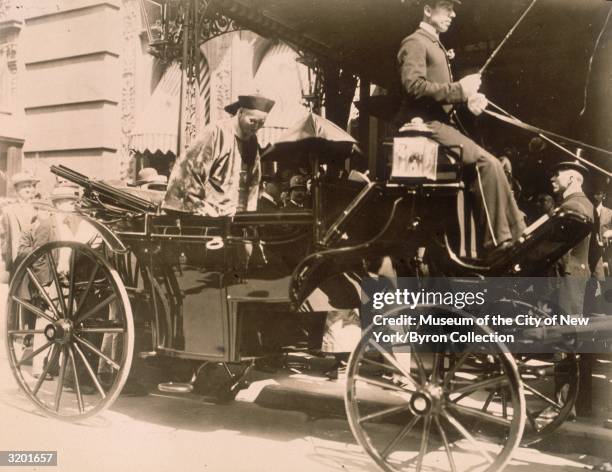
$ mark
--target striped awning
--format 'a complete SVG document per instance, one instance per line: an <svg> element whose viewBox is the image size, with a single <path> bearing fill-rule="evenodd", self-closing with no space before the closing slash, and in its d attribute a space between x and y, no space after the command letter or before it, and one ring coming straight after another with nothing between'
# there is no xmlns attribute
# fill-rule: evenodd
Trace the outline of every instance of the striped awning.
<svg viewBox="0 0 612 472"><path fill-rule="evenodd" d="M181 70L178 64L172 64L167 69L142 112L137 116L134 130L131 136L130 146L134 151L142 153L147 152L176 153L179 116Z"/></svg>

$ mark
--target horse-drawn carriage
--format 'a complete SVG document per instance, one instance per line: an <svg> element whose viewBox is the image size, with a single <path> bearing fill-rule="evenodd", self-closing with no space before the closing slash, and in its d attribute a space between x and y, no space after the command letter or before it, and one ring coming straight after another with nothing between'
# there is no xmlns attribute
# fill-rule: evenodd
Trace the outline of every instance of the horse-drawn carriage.
<svg viewBox="0 0 612 472"><path fill-rule="evenodd" d="M576 213L560 212L533 225L512 248L491 260L468 260L458 257L453 238L457 194L462 191L460 166L441 154L434 179L404 175L379 182L357 182L326 177L314 161L313 210L239 213L232 217L213 218L163 212L148 198L98 182L62 166L51 168L54 173L83 187L80 211L105 242L99 250L78 242L52 241L32 251L12 276L7 309L7 343L10 364L21 390L48 416L70 421L85 419L111 406L126 381L134 355L135 319L150 330L149 357L190 361L197 381L208 385L219 401L233 398L254 360L298 345L314 348L321 342L321 314L299 310L319 286L350 273L354 280L367 279L372 262L388 255L396 261L399 274L423 282L415 255L425 247L431 275L469 278L474 283L485 276L537 276L590 232L591 222ZM490 343L485 351L465 343L412 344L376 341L374 332L397 332L397 327L364 326L363 336L349 360L345 399L347 416L356 439L384 470L458 469L501 470L521 441L534 442L557 427L570 413L576 397L579 377L576 353L562 347L547 354L511 354L501 341ZM510 296L498 298L498 309L544 318L548 314L523 300L514 299ZM347 284L333 284L332 303L341 309L362 309L360 297L341 293ZM476 314L438 305L431 314L467 319ZM37 355L46 360L41 376L32 377L30 365ZM473 326L469 329L483 336L492 332L488 326ZM24 351L20 347L28 336L33 349ZM224 379L212 374L211 366L223 370ZM393 317L404 308L391 308L386 315ZM432 306L416 306L416 312L432 310ZM566 387L562 398L555 395L560 385ZM94 391L85 395L85 384ZM54 368L56 377L46 380ZM58 260L69 261L59 268Z"/></svg>

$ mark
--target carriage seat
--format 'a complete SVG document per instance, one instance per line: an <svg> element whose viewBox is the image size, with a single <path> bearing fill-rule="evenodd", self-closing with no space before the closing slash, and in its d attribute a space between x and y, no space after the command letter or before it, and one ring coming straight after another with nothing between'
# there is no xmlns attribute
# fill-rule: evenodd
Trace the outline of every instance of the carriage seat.
<svg viewBox="0 0 612 472"><path fill-rule="evenodd" d="M521 237L514 244L501 254L494 254L487 259L476 259L460 258L453 250L446 239L446 249L448 258L455 271L461 274L499 276L519 275L524 276L546 276L547 269L591 233L592 221L583 215L573 211L557 209L551 217L544 215L526 229Z"/></svg>

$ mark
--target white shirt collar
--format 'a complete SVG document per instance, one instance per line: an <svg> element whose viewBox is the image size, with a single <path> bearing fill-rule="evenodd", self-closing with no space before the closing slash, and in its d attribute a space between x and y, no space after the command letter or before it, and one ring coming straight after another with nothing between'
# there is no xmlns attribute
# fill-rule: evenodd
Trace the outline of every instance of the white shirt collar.
<svg viewBox="0 0 612 472"><path fill-rule="evenodd" d="M438 39L439 39L439 34L437 30L431 25L423 21L419 23L419 27L423 29L429 33L433 35Z"/></svg>

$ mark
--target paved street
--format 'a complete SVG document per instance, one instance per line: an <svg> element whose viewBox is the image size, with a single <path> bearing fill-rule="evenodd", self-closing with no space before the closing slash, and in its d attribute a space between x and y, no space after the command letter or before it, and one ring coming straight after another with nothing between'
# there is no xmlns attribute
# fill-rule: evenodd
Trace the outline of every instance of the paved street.
<svg viewBox="0 0 612 472"><path fill-rule="evenodd" d="M375 467L353 439L345 420L328 418L311 419L305 413L265 408L251 402L261 385L254 384L249 391L242 391L237 402L224 406L206 404L196 395L181 396L154 392L145 397L121 397L110 410L81 424L63 423L40 416L18 390L4 359L0 381L0 415L3 425L0 435L1 450L58 450L58 471L121 471L139 470L156 471L176 471L252 472L277 470L318 472L329 471L377 471ZM521 449L507 470L513 472L532 471L534 466L541 472L582 470L586 465L599 462L595 458L546 454L533 449Z"/></svg>

